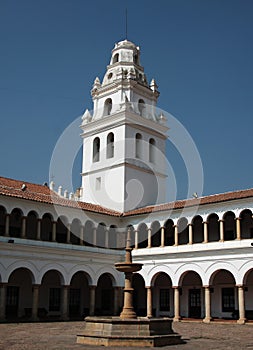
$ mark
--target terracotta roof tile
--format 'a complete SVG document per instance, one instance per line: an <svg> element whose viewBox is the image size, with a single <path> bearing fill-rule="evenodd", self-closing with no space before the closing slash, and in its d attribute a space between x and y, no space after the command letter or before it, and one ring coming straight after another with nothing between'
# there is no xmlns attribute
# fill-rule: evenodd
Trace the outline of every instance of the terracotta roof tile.
<svg viewBox="0 0 253 350"><path fill-rule="evenodd" d="M83 210L105 214L115 216L120 216L119 212L108 209L98 205L71 200L61 197L56 193L48 188L48 186L44 185L35 184L24 181L16 180L3 177L0 177L0 195L1 195L39 202L51 204L56 204L61 206L65 206L75 208L80 208ZM22 190L23 183L26 186L24 190Z"/></svg>

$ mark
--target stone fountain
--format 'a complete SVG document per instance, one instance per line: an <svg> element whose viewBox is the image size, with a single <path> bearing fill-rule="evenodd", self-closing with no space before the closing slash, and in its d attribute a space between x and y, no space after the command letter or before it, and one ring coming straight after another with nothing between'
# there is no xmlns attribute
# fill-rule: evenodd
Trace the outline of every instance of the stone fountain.
<svg viewBox="0 0 253 350"><path fill-rule="evenodd" d="M132 279L133 273L141 270L143 265L144 264L132 262L130 231L128 231L126 248L125 261L121 262L115 263L115 268L119 271L125 273L124 304L122 311L119 317L103 317L89 316L85 318L85 326L82 334L77 335L77 343L88 345L115 346L138 347L158 347L168 345L182 344L181 336L173 331L172 326L172 320L168 318L160 318L138 317L137 316L133 306L133 296Z"/></svg>

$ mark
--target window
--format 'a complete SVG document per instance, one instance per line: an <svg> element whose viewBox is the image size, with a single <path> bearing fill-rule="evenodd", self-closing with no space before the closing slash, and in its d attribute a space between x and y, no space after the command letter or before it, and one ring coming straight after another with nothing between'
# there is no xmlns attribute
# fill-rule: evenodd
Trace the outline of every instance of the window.
<svg viewBox="0 0 253 350"><path fill-rule="evenodd" d="M169 311L170 309L170 296L169 289L160 289L160 307L159 305L160 311Z"/></svg>
<svg viewBox="0 0 253 350"><path fill-rule="evenodd" d="M113 64L118 62L119 60L119 55L120 54L116 53L113 58Z"/></svg>
<svg viewBox="0 0 253 350"><path fill-rule="evenodd" d="M96 178L96 180L95 187L97 191L101 189L101 177L100 177Z"/></svg>
<svg viewBox="0 0 253 350"><path fill-rule="evenodd" d="M61 288L50 288L49 293L49 311L60 311L61 295Z"/></svg>
<svg viewBox="0 0 253 350"><path fill-rule="evenodd" d="M104 111L103 115L106 116L111 114L112 106L112 100L113 99L109 98L105 100L104 107Z"/></svg>
<svg viewBox="0 0 253 350"><path fill-rule="evenodd" d="M234 288L222 288L222 311L225 312L233 312L235 308L235 307Z"/></svg>
<svg viewBox="0 0 253 350"><path fill-rule="evenodd" d="M107 158L113 158L114 156L114 135L113 133L109 133L107 137L107 155L106 153Z"/></svg>
<svg viewBox="0 0 253 350"><path fill-rule="evenodd" d="M135 154L136 158L141 158L141 154L142 152L141 148L142 144L142 138L141 134L137 133L136 136Z"/></svg>
<svg viewBox="0 0 253 350"><path fill-rule="evenodd" d="M145 103L143 99L140 99L138 103L138 107L140 115L143 116L144 115Z"/></svg>
<svg viewBox="0 0 253 350"><path fill-rule="evenodd" d="M93 162L98 162L100 158L100 139L97 137L96 137L93 142Z"/></svg>
<svg viewBox="0 0 253 350"><path fill-rule="evenodd" d="M149 141L149 160L151 163L155 163L155 141L152 137Z"/></svg>

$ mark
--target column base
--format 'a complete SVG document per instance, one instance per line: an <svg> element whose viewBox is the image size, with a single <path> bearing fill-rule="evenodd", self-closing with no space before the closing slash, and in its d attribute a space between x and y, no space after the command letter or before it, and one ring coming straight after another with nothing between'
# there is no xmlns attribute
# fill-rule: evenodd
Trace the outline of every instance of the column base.
<svg viewBox="0 0 253 350"><path fill-rule="evenodd" d="M242 318L238 320L237 319L237 324L245 324L246 320L246 318Z"/></svg>
<svg viewBox="0 0 253 350"><path fill-rule="evenodd" d="M212 318L210 317L205 317L203 320L204 323L210 323L212 320Z"/></svg>
<svg viewBox="0 0 253 350"><path fill-rule="evenodd" d="M174 317L173 320L173 322L179 322L181 319L181 317Z"/></svg>

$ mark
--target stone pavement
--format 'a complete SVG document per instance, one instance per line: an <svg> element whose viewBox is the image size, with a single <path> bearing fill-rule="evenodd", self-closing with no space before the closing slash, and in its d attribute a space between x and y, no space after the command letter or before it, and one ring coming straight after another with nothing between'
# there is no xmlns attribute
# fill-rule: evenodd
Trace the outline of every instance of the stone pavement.
<svg viewBox="0 0 253 350"><path fill-rule="evenodd" d="M105 349L104 347L86 346L75 343L76 339L76 334L81 332L85 322L54 322L48 323L38 323L0 324L0 350L46 350L44 349L62 350L81 349L98 350ZM228 323L221 324L219 323L204 324L200 322L180 322L173 325L174 330L181 334L186 343L184 344L163 347L159 349L170 350L231 350L253 350L253 324L240 325ZM126 350L126 348L114 347L108 347L108 350ZM137 348L127 348L130 350L139 349Z"/></svg>

